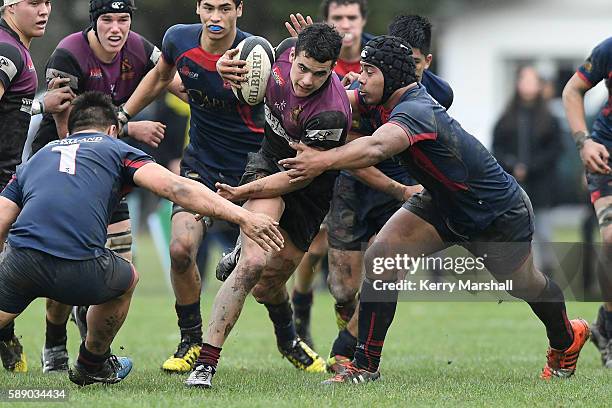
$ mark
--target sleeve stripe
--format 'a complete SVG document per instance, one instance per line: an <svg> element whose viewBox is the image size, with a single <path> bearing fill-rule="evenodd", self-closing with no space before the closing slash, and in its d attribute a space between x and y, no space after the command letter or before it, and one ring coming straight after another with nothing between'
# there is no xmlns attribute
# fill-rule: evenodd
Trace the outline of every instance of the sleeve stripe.
<svg viewBox="0 0 612 408"><path fill-rule="evenodd" d="M4 72L8 77L9 81L13 81L18 72L18 70L16 66L12 60L7 57L0 55L0 71Z"/></svg>
<svg viewBox="0 0 612 408"><path fill-rule="evenodd" d="M413 135L405 125L400 122L396 121L390 121L387 123L395 125L401 128L407 135L410 141L411 145L412 145L420 141L429 140L436 140L438 135L434 132L430 133L421 133Z"/></svg>
<svg viewBox="0 0 612 408"><path fill-rule="evenodd" d="M155 46L150 56L150 61L154 64L152 65L156 65L160 58L162 54L162 52L156 47Z"/></svg>
<svg viewBox="0 0 612 408"><path fill-rule="evenodd" d="M576 72L579 77L589 85L592 86L594 85L586 76L584 73L579 70Z"/></svg>
<svg viewBox="0 0 612 408"><path fill-rule="evenodd" d="M403 130L406 134L412 145L412 136L410 132L407 127L405 127L402 123L394 121L389 121L388 124L391 124L397 126Z"/></svg>
<svg viewBox="0 0 612 408"><path fill-rule="evenodd" d="M57 77L62 78L67 78L70 80L68 85L74 90L78 90L79 86L79 78L76 76L67 72L53 68L48 68L45 74L47 83L51 81L52 79Z"/></svg>
<svg viewBox="0 0 612 408"><path fill-rule="evenodd" d="M124 159L123 163L125 167L128 167L134 169L138 169L149 163L153 163L153 161L149 159L142 159L132 160Z"/></svg>

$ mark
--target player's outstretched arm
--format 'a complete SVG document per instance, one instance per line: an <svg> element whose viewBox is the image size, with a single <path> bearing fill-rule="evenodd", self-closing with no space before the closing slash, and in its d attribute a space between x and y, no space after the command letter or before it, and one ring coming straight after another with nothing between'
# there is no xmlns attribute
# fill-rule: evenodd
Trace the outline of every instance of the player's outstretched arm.
<svg viewBox="0 0 612 408"><path fill-rule="evenodd" d="M156 99L161 93L172 82L175 77L176 72L176 68L173 64L167 63L163 56L158 61L155 67L143 78L134 92L122 109L131 117L134 116Z"/></svg>
<svg viewBox="0 0 612 408"><path fill-rule="evenodd" d="M183 101L183 102L188 103L189 101L185 86L183 84L179 74L177 72L174 77L170 84L168 85L167 90L174 95Z"/></svg>
<svg viewBox="0 0 612 408"><path fill-rule="evenodd" d="M351 170L349 171L362 182L375 189L390 195L400 201L407 201L410 196L419 192L423 189L421 185L408 186L394 180L386 175L376 167L366 167L368 168Z"/></svg>
<svg viewBox="0 0 612 408"><path fill-rule="evenodd" d="M403 129L396 125L388 123L377 129L371 137L361 137L343 146L325 151L319 151L302 144L290 144L291 147L298 151L297 157L280 160L279 164L290 170L286 173L292 178L291 183L300 182L314 178L327 170L358 169L372 166L407 149L410 145L410 141Z"/></svg>
<svg viewBox="0 0 612 408"><path fill-rule="evenodd" d="M147 189L160 196L168 199L185 208L206 216L223 219L239 225L241 229L247 236L255 241L265 251L278 250L282 249L284 241L281 233L278 228L278 222L267 215L251 212L234 204L208 189L199 183L183 177L178 176L156 163L147 163L134 173L134 182L138 185Z"/></svg>
<svg viewBox="0 0 612 408"><path fill-rule="evenodd" d="M3 249L4 243L7 237L10 228L17 218L21 210L19 206L16 203L9 199L4 197L0 197L0 253Z"/></svg>
<svg viewBox="0 0 612 408"><path fill-rule="evenodd" d="M595 142L590 138L586 123L584 107L584 96L587 91L592 88L592 85L581 78L578 74L574 74L567 83L563 91L562 96L563 102L571 132L583 162L588 171L605 174L609 174L612 170L608 165L609 154L605 146L599 143Z"/></svg>
<svg viewBox="0 0 612 408"><path fill-rule="evenodd" d="M267 176L243 185L236 187L221 183L216 183L217 193L228 200L236 202L246 200L253 198L271 198L278 197L303 188L309 184L310 180L297 183L291 183L291 177L286 174L286 172L282 172Z"/></svg>

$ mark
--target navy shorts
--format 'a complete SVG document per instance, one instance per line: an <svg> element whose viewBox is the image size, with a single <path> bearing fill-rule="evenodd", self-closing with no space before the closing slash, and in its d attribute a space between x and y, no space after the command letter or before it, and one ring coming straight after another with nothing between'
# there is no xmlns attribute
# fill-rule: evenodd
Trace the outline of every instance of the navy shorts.
<svg viewBox="0 0 612 408"><path fill-rule="evenodd" d="M96 258L87 260L72 260L60 258L37 250L25 248L14 248L7 244L0 258L0 310L8 313L19 314L35 299L40 297L49 298L66 305L95 305L105 303L122 295L132 286L135 278L135 272L131 264L111 251L106 249L104 254Z"/></svg>
<svg viewBox="0 0 612 408"><path fill-rule="evenodd" d="M329 247L340 250L357 251L362 250L362 245L367 244L370 238L377 233L398 209L402 206L403 202L381 191L371 188L350 175L341 172L336 181L330 211L327 221ZM413 184L413 180L407 175L395 181L408 185Z"/></svg>
<svg viewBox="0 0 612 408"><path fill-rule="evenodd" d="M591 202L594 203L600 198L606 197L612 195L612 174L593 173L587 170L586 175L589 193L591 198ZM606 145L610 157L608 160L608 166L612 166L612 148ZM595 140L599 143L602 143L598 140Z"/></svg>
<svg viewBox="0 0 612 408"><path fill-rule="evenodd" d="M448 218L444 218L437 209L430 194L426 190L413 196L404 204L403 208L413 213L434 227L444 242L450 245L456 244L465 248L475 256L484 258L484 263L488 270L495 276L502 276L513 272L523 264L531 252L531 243L534 230L534 215L532 205L526 193L521 189L519 198L511 209L494 219L492 223L483 230L476 230L462 229L452 225Z"/></svg>
<svg viewBox="0 0 612 408"><path fill-rule="evenodd" d="M224 174L221 170L212 168L204 165L189 152L189 150L185 150L185 153L180 165L180 175L198 182L202 184L212 191L216 191L215 183L219 182L233 186L238 186L240 181L241 175L237 174ZM172 216L179 212L190 212L179 205L175 203L173 206Z"/></svg>

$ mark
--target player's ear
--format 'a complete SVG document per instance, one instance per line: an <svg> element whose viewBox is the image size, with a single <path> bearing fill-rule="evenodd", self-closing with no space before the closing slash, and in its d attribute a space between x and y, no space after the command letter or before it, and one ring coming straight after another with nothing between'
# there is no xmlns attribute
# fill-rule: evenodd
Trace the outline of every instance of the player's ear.
<svg viewBox="0 0 612 408"><path fill-rule="evenodd" d="M289 58L289 62L292 63L294 62L295 58L295 47L292 47L291 50Z"/></svg>
<svg viewBox="0 0 612 408"><path fill-rule="evenodd" d="M429 68L431 64L433 59L433 55L431 54L427 54L427 56L425 58L425 69L427 69Z"/></svg>
<svg viewBox="0 0 612 408"><path fill-rule="evenodd" d="M242 17L243 9L243 3L241 2L237 7L237 16L238 18Z"/></svg>
<svg viewBox="0 0 612 408"><path fill-rule="evenodd" d="M116 125L112 125L107 128L106 133L107 134L113 137L117 137L118 135L118 128Z"/></svg>

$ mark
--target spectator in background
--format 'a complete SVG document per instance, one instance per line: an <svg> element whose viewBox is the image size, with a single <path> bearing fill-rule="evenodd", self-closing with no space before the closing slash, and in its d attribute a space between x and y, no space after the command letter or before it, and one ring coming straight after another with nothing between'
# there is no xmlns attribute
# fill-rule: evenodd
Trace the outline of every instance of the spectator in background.
<svg viewBox="0 0 612 408"><path fill-rule="evenodd" d="M518 72L514 96L496 124L493 133L493 151L503 168L515 178L530 197L535 211L535 241L545 245L536 245L535 257L538 265L546 274L554 268L554 255L549 244L552 240L552 222L550 208L555 203L551 200L557 184L556 171L556 161L561 151L561 144L558 139L560 127L557 119L553 116L543 95L543 83L536 69L531 66L523 66Z"/></svg>

